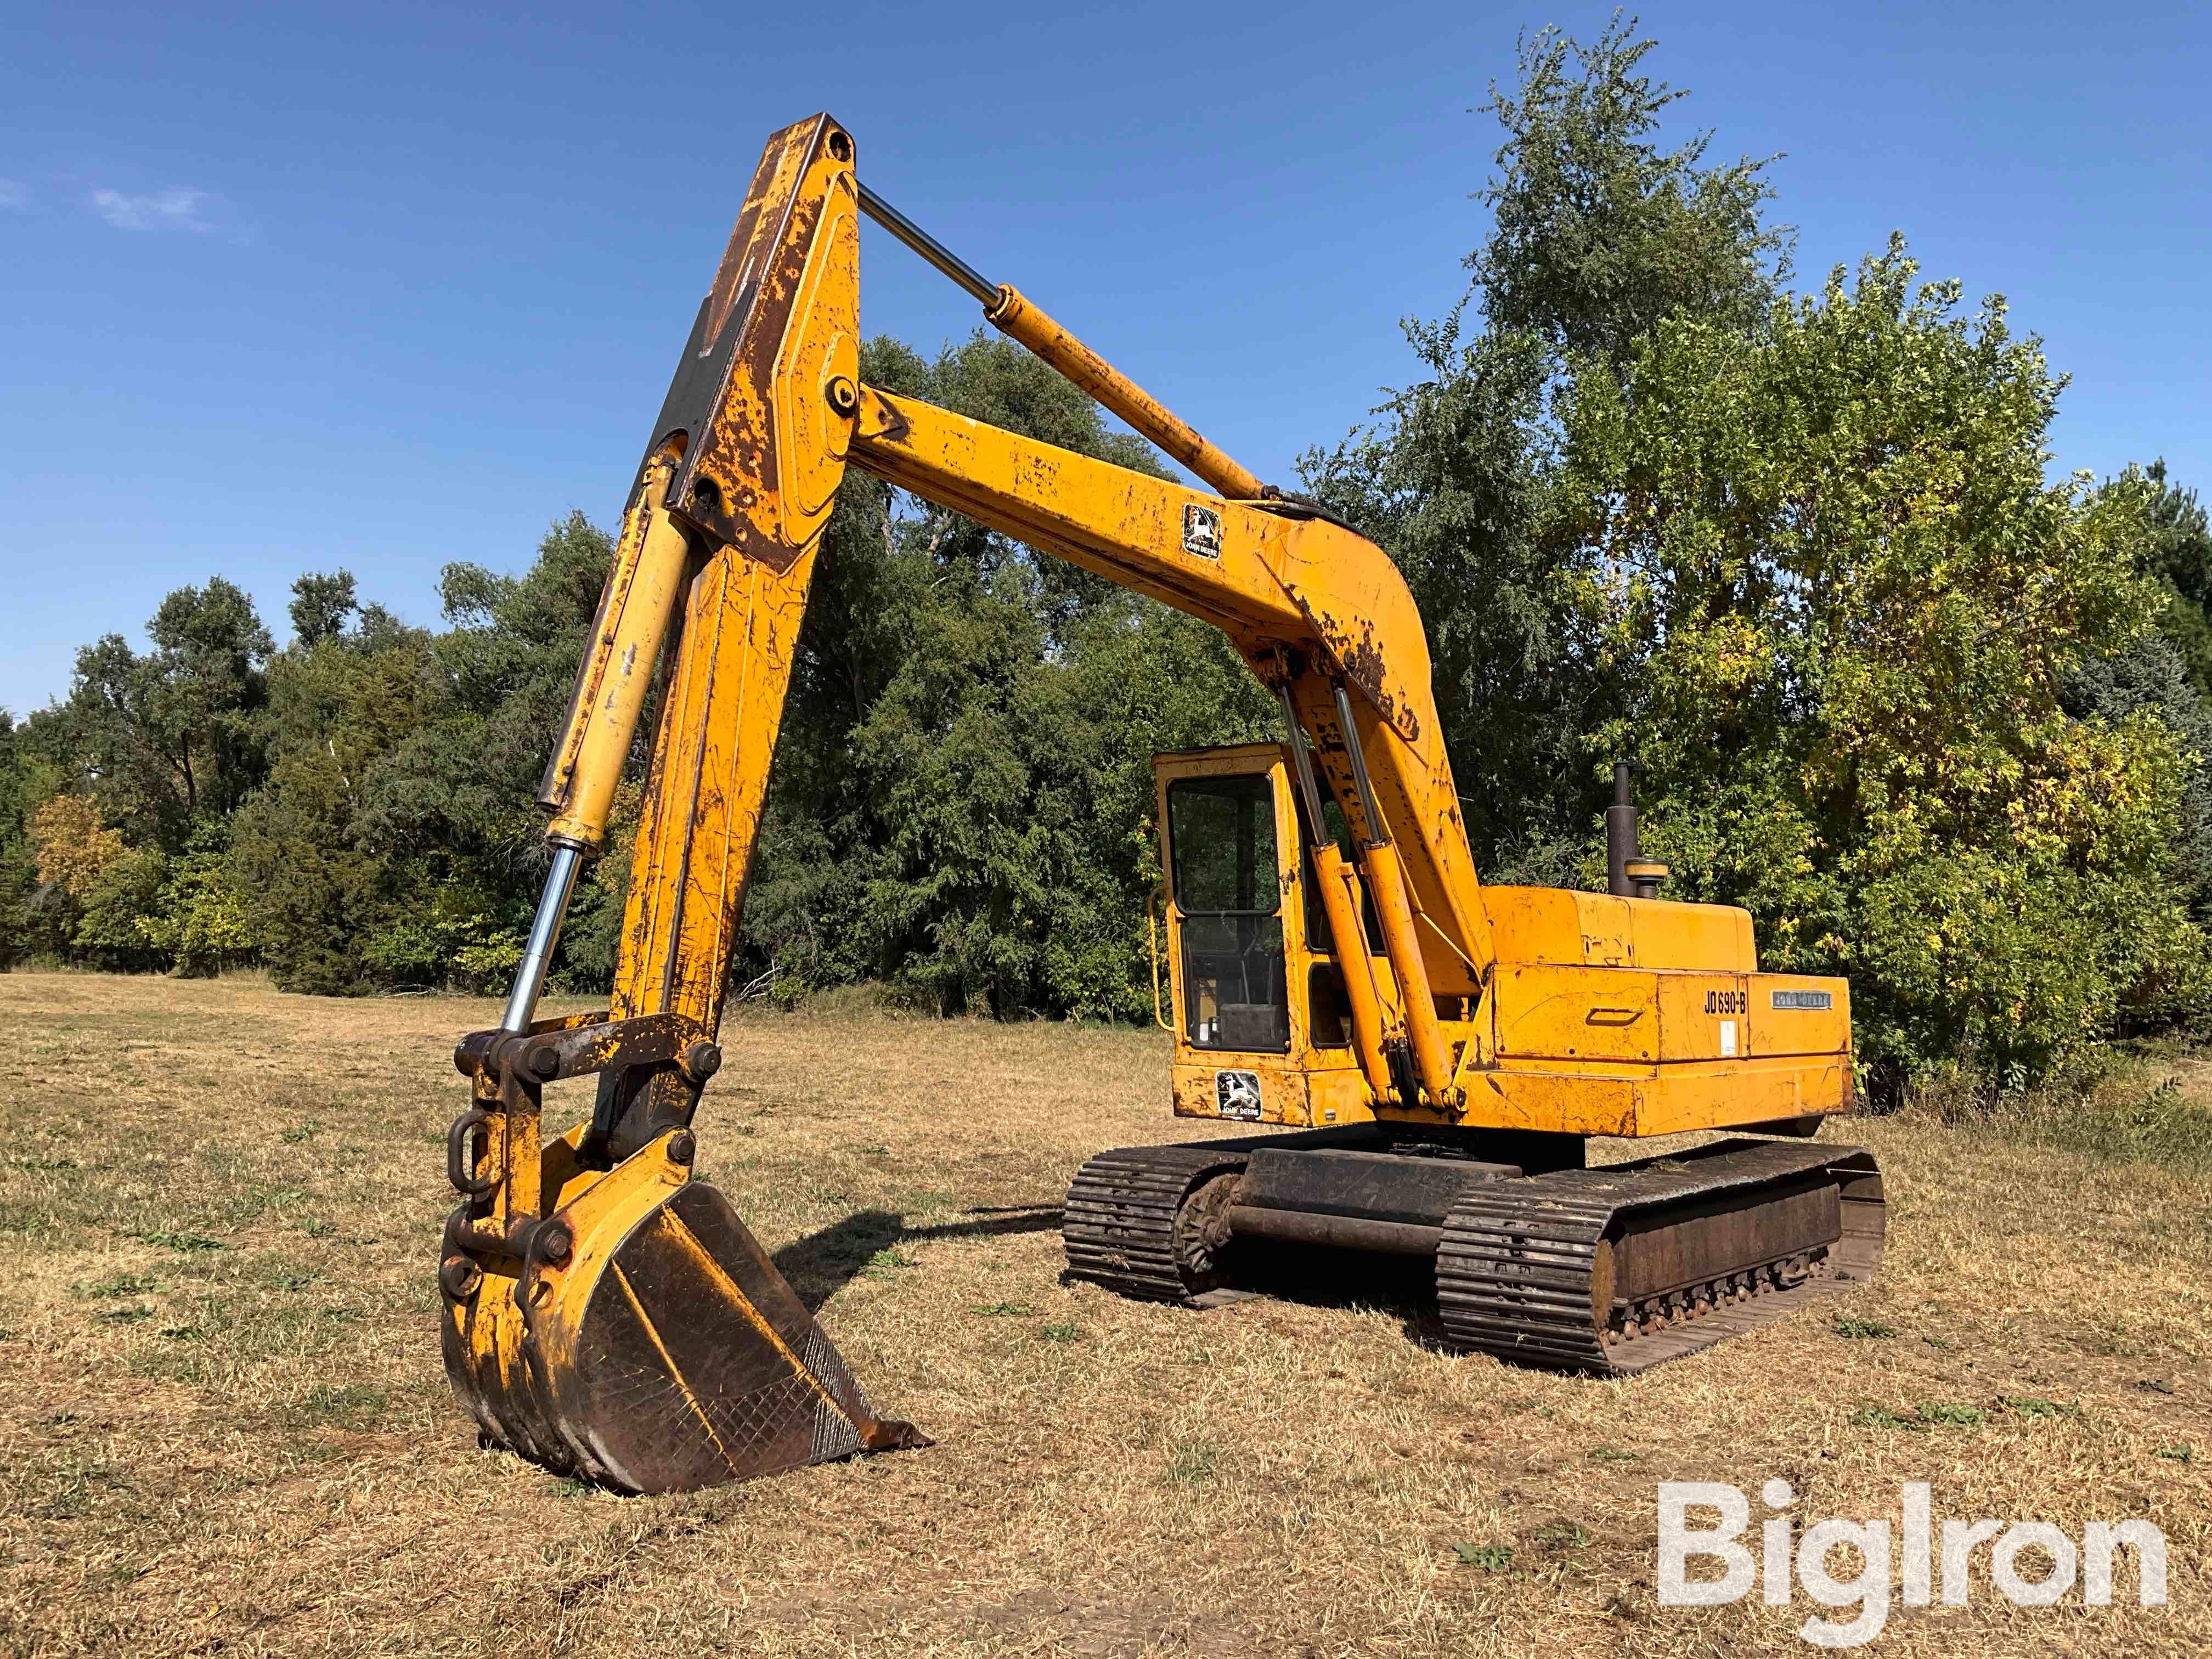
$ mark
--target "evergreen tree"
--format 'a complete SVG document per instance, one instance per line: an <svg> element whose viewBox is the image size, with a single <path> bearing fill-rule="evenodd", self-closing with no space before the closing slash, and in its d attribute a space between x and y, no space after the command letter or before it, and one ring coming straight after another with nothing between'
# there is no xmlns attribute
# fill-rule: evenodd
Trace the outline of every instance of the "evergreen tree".
<svg viewBox="0 0 2212 1659"><path fill-rule="evenodd" d="M2144 472L2151 492L2142 554L2143 567L2160 584L2165 601L2159 611L2159 629L2179 657L2189 682L2200 696L2212 696L2212 526L2196 491L2170 482L2163 459L2152 462Z"/></svg>

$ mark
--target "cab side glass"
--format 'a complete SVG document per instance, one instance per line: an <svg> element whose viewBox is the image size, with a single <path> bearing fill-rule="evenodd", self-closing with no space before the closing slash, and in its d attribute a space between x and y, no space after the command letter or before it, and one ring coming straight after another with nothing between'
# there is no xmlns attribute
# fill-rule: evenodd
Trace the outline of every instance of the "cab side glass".
<svg viewBox="0 0 2212 1659"><path fill-rule="evenodd" d="M1287 1053L1289 1045L1288 1000L1273 789L1267 776L1243 775L1180 780L1169 789L1169 836L1175 905L1181 916L1183 992L1182 1015L1183 1036L1193 1047L1228 1051Z"/></svg>

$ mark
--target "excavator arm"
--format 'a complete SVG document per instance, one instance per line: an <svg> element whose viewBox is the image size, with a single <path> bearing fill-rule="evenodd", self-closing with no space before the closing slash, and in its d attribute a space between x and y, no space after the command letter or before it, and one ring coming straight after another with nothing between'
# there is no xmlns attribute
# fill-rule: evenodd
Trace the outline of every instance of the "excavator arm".
<svg viewBox="0 0 2212 1659"><path fill-rule="evenodd" d="M1443 1109L1454 1090L1434 999L1477 996L1492 945L1431 696L1425 634L1403 580L1382 550L1316 508L1266 487L1012 289L988 283L857 182L850 136L822 116L772 137L649 442L572 717L543 793L552 845L581 857L596 847L655 659L675 639L614 1000L617 1018L672 1012L714 1025L814 560L845 467L852 465L1221 628L1308 736L1323 788L1352 828L1357 870L1330 846L1317 849L1353 915L1363 888L1382 925L1389 974L1351 991L1371 1083L1379 1095L1397 1085ZM1167 483L858 383L857 222L871 213L986 303L984 313L1214 487ZM628 1151L653 1123L687 1115L681 1087L661 1081L642 1115L611 1083L599 1127Z"/></svg>
<svg viewBox="0 0 2212 1659"><path fill-rule="evenodd" d="M453 1129L449 1170L466 1199L447 1228L447 1368L489 1438L632 1490L704 1484L916 1438L909 1426L874 1418L820 1331L718 1192L687 1180L697 1098L720 1061L714 1039L799 629L822 538L849 465L1219 626L1308 735L1325 787L1356 833L1356 870L1331 842L1315 849L1348 963L1363 891L1382 927L1390 974L1362 973L1349 990L1370 1086L1446 1099L1452 1079L1432 996L1474 994L1490 945L1431 697L1425 635L1405 584L1381 550L1315 508L1269 490L1011 289L988 284L859 185L850 134L822 115L771 137L647 447L563 733L542 787L552 867L501 1028L466 1039L456 1054L476 1097ZM867 210L986 302L988 317L1216 488L1180 485L1073 453L859 381L858 219ZM538 1022L534 1012L578 870L597 851L658 670L660 704L609 1012L579 1022ZM540 1149L543 1086L589 1074L599 1089L592 1121Z"/></svg>

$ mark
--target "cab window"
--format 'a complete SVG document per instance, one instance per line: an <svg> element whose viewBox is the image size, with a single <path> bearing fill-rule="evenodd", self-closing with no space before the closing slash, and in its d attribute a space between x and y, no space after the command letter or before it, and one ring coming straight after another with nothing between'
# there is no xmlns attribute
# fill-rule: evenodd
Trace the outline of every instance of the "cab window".
<svg viewBox="0 0 2212 1659"><path fill-rule="evenodd" d="M1181 918L1183 1036L1194 1047L1243 1052L1288 1052L1288 1002L1273 787L1264 775L1180 780L1170 785L1168 813L1174 902Z"/></svg>

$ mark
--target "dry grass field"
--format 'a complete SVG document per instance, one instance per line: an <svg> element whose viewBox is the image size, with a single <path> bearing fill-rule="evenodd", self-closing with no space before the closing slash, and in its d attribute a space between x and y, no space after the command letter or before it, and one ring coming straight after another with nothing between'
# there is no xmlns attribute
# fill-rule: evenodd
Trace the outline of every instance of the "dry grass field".
<svg viewBox="0 0 2212 1659"><path fill-rule="evenodd" d="M465 1096L447 1056L458 1033L496 1019L495 1005L437 1000L342 1003L276 994L258 982L0 975L5 1142L0 1179L0 1649L12 1654L1793 1655L1811 1606L1662 1609L1654 1593L1656 1482L1723 1479L1753 1492L1775 1474L1794 1483L1798 1516L1895 1516L1901 1481L1930 1480L1938 1517L2153 1518L2170 1540L2170 1607L2137 1610L2129 1570L2112 1608L2016 1609L1991 1589L1984 1551L1965 1609L1895 1609L1874 1652L1905 1655L2198 1654L2207 1648L2212 1180L2203 1170L2057 1150L1908 1116L1837 1126L1875 1149L1890 1176L1892 1244L1880 1282L1736 1343L1623 1384L1533 1374L1438 1352L1419 1307L1252 1301L1199 1315L1128 1304L1060 1279L1056 1204L1079 1162L1105 1146L1206 1134L1164 1116L1164 1041L1155 1033L902 1019L864 1010L734 1016L702 1125L702 1160L821 1314L878 1407L923 1425L936 1447L670 1499L620 1499L478 1449L441 1376L434 1323L443 1127Z"/></svg>

